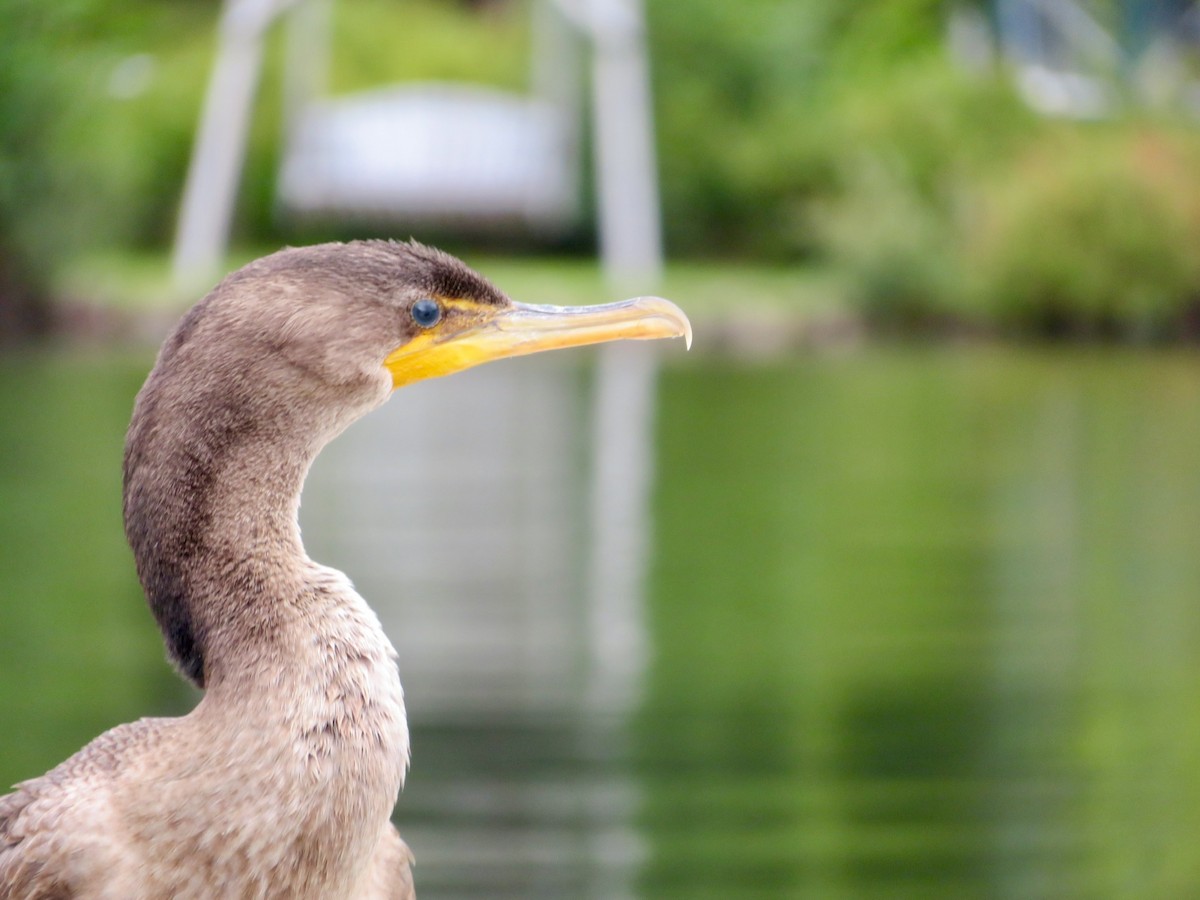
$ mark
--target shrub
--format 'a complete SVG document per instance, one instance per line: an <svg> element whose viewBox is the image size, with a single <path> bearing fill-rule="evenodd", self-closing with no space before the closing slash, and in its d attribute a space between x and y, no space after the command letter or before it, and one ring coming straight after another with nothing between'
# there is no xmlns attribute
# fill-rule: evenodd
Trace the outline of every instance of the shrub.
<svg viewBox="0 0 1200 900"><path fill-rule="evenodd" d="M851 296L870 320L890 326L924 324L971 317L962 249L962 231L978 179L997 166L1034 130L1036 122L1001 83L968 78L938 54L927 54L877 80L870 90L859 84L846 86L835 101L827 130L830 152L836 153L837 182L826 199L814 202L812 220L826 258L844 272Z"/></svg>
<svg viewBox="0 0 1200 900"><path fill-rule="evenodd" d="M846 167L844 192L819 215L820 226L831 261L844 273L850 298L869 321L889 329L923 327L952 316L953 300L961 280L955 270L958 262L949 215L920 191L910 175L900 166L869 156Z"/></svg>
<svg viewBox="0 0 1200 900"><path fill-rule="evenodd" d="M974 81L931 57L898 68L889 82L873 93L857 88L838 102L830 134L845 150L837 165L838 183L829 198L812 206L823 253L845 273L852 299L870 321L889 326L955 321L1025 333L1138 338L1179 335L1200 296L1200 136L1165 124L1124 118L1101 124L1040 120L1021 107L1000 81Z"/></svg>
<svg viewBox="0 0 1200 900"><path fill-rule="evenodd" d="M1181 327L1183 316L1200 293L1200 146L1196 140L1144 124L1119 128L1079 127L1039 140L982 191L979 214L964 250L981 306L1005 326L1022 331L1144 338L1171 334Z"/></svg>

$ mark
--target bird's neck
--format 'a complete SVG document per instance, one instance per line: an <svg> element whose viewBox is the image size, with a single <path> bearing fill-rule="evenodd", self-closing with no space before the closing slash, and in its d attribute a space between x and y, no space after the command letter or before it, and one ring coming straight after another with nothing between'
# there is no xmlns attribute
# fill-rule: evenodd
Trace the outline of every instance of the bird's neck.
<svg viewBox="0 0 1200 900"><path fill-rule="evenodd" d="M320 884L320 896L346 896L373 851L402 783L408 755L408 732L394 652L373 613L341 574L314 564L303 552L297 522L300 488L322 440L296 441L303 428L246 411L163 420L152 387L139 402L126 445L125 525L146 594L177 664L207 692L194 713L178 721L185 747L217 749L222 763L206 776L205 788L213 809L233 810L224 823L223 841L256 866L268 868L263 859L262 823L268 823L280 846L304 846L306 855L283 866L281 894L310 896L287 885ZM154 784L192 783L173 777L179 754L164 754L160 765L169 773Z"/></svg>
<svg viewBox="0 0 1200 900"><path fill-rule="evenodd" d="M296 629L319 630L322 604L312 601L311 575L315 568L303 551L297 522L300 488L321 441L296 439L304 431L239 405L212 407L212 414L179 419L163 417L153 395L139 401L126 449L125 510L126 528L146 595L166 640L169 653L184 674L200 686L262 668L264 655Z"/></svg>

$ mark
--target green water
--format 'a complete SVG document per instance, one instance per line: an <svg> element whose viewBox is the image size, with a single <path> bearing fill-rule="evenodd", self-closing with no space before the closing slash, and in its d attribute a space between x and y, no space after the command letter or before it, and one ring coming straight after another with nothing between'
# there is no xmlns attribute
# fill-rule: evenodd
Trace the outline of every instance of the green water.
<svg viewBox="0 0 1200 900"><path fill-rule="evenodd" d="M414 710L416 764L399 815L412 833L515 833L578 839L578 871L530 851L516 875L499 865L469 878L426 840L418 877L427 897L1079 897L1180 898L1200 895L1200 361L1187 354L974 350L878 351L768 365L700 359L664 372L659 402L655 543L647 611L652 655L638 707L620 726L497 720L478 727L425 724ZM128 408L148 360L53 356L0 361L0 783L40 773L112 723L186 708L191 699L164 667L158 638L140 597L119 520L119 465ZM591 813L561 808L552 795L582 781L600 787ZM446 786L483 784L488 796L461 796ZM603 861L611 851L625 875L605 880Z"/></svg>
<svg viewBox="0 0 1200 900"><path fill-rule="evenodd" d="M1200 769L1196 766L1200 705L1200 362L1196 358L947 352L876 354L749 371L713 366L667 375L662 401L658 550L653 611L657 658L641 723L649 801L643 815L654 848L642 879L648 896L1200 897Z"/></svg>

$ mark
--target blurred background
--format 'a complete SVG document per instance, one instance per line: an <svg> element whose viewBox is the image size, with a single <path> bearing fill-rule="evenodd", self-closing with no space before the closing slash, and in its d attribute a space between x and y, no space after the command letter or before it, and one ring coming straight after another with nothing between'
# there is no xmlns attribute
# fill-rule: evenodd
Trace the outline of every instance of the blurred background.
<svg viewBox="0 0 1200 900"><path fill-rule="evenodd" d="M414 765L395 817L417 854L421 897L936 897L1175 898L1200 895L1200 691L1200 57L1200 4L1170 0L859 0L579 0L244 0L223 5L199 0L0 0L0 723L0 785L37 775L119 721L186 712L196 699L170 671L135 577L120 518L121 445L133 399L171 322L226 271L282 245L365 236L413 237L451 249L522 301L580 303L661 292L692 315L696 347L627 347L514 361L406 389L323 453L307 485L301 519L310 555L348 572L397 645L413 723Z"/></svg>

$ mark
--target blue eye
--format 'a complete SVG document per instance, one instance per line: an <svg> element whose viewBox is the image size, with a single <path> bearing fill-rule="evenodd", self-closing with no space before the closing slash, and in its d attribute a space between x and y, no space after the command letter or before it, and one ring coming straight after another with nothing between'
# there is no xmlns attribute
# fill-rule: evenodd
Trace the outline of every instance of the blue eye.
<svg viewBox="0 0 1200 900"><path fill-rule="evenodd" d="M423 328L430 328L440 320L442 313L441 307L434 299L424 298L415 303L411 309L411 315L416 324Z"/></svg>

